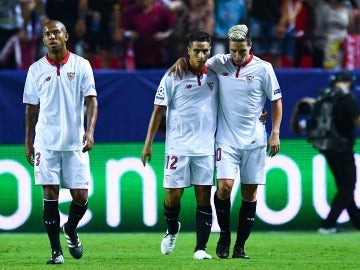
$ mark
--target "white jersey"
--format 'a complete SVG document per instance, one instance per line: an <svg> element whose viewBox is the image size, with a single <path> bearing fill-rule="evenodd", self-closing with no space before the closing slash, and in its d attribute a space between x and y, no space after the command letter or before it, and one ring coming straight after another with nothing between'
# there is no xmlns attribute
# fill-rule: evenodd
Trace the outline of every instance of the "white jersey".
<svg viewBox="0 0 360 270"><path fill-rule="evenodd" d="M173 74L169 75L165 74L160 83L155 98L154 105L167 106L166 131L166 153L188 156L195 156L214 155L214 147L218 100L218 80L216 74L207 70L206 65L203 70L202 74L195 74L191 72L186 73L182 80L175 80Z"/></svg>
<svg viewBox="0 0 360 270"><path fill-rule="evenodd" d="M282 98L281 90L271 64L256 57L251 54L249 60L241 66L234 65L230 54L225 55L219 54L207 60L208 68L216 72L219 79L219 100L218 123L216 137L216 141L240 149L253 149L267 144L267 139L265 127L259 120L263 108L267 98L272 101Z"/></svg>
<svg viewBox="0 0 360 270"><path fill-rule="evenodd" d="M23 103L36 105L40 104L40 110L35 132L34 147L57 151L77 150L82 149L83 145L82 141L84 133L84 96L97 96L92 69L89 62L83 58L69 52L58 67L51 59L46 56L38 60L30 66L26 79L23 97Z"/></svg>

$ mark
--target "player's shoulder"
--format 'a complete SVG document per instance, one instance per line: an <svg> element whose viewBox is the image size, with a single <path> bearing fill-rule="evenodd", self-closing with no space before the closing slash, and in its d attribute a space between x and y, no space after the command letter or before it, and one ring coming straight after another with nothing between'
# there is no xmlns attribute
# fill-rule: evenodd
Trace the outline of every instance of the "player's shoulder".
<svg viewBox="0 0 360 270"><path fill-rule="evenodd" d="M81 63L86 64L90 62L82 56L79 55L74 53L70 53L70 55L73 59L73 60L78 62Z"/></svg>
<svg viewBox="0 0 360 270"><path fill-rule="evenodd" d="M260 58L261 57L259 57L255 55L254 55L252 60L252 64L256 65L260 67L266 68L266 69L270 68L272 69L273 67L271 63L270 62Z"/></svg>
<svg viewBox="0 0 360 270"><path fill-rule="evenodd" d="M44 70L45 67L46 69L46 63L48 63L47 58L46 60L46 56L44 56L42 57L36 61L31 64L28 69L29 74L30 73L32 72L39 73L39 71Z"/></svg>
<svg viewBox="0 0 360 270"><path fill-rule="evenodd" d="M264 74L262 75L269 74L275 74L274 68L273 67L271 63L267 61L256 56L253 56L253 58L249 65L248 66L251 70L259 74Z"/></svg>

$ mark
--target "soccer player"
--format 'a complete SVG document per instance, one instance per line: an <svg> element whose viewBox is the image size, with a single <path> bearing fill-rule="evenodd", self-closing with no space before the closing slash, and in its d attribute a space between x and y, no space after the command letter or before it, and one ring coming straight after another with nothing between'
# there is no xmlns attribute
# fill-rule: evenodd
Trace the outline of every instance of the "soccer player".
<svg viewBox="0 0 360 270"><path fill-rule="evenodd" d="M264 168L267 148L269 149L269 156L274 157L280 149L280 142L279 135L282 116L282 95L278 82L271 64L260 59L250 52L252 43L250 33L246 25L236 25L229 29L228 36L230 54L219 54L209 58L206 64L208 68L215 72L219 79L219 100L218 123L216 137L216 160L217 190L214 196L214 203L220 230L220 236L216 249L217 256L221 258L228 258L231 241L230 222L230 196L236 175L240 169L241 192L242 200L239 214L237 234L232 257L237 258L249 259L244 250L245 243L250 235L256 212L256 195L258 185L264 185L266 181ZM258 120L267 98L271 101L272 130L268 141L264 125ZM180 58L170 70L175 70L176 75L182 76L182 72L186 67L185 59Z"/></svg>
<svg viewBox="0 0 360 270"><path fill-rule="evenodd" d="M62 228L68 244L70 254L76 259L80 259L84 251L76 230L78 224L88 208L88 189L90 178L89 156L88 151L92 149L94 144L94 132L98 111L95 84L92 69L88 61L68 51L66 46L69 36L65 27L60 21L49 20L43 25L43 42L47 49L47 54L30 66L26 79L23 97L23 101L26 105L25 128L25 152L28 162L34 167L35 183L42 186L44 203L43 219L53 253L46 264L63 264L64 260L60 240L60 217L58 207L59 189L60 185L64 188L70 189L72 199L68 219ZM84 99L87 104L87 127L84 131Z"/></svg>
<svg viewBox="0 0 360 270"><path fill-rule="evenodd" d="M141 159L144 166L147 160L150 161L152 156L152 143L164 112L167 108L166 123L166 142L165 157L164 180L163 185L166 190L166 195L164 203L164 214L167 225L167 230L161 244L161 252L165 255L170 254L174 249L176 239L179 233L181 224L178 220L180 209L181 198L186 187L194 186L197 204L196 213L196 244L193 256L194 259L209 259L213 257L206 252L206 246L211 231L212 221L212 209L210 203L214 169L214 150L218 97L218 80L216 74L208 70L205 64L210 54L211 46L211 39L209 33L202 31L195 31L190 34L187 49L190 57L188 63L190 72L181 80L175 80L174 76L164 75L158 87L154 103L154 109L150 121Z"/></svg>

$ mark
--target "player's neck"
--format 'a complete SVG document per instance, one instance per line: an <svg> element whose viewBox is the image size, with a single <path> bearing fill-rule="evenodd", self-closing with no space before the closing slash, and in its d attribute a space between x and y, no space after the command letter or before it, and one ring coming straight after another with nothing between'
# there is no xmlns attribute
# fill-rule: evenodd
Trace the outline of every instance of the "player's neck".
<svg viewBox="0 0 360 270"><path fill-rule="evenodd" d="M48 57L53 61L57 63L60 63L66 56L68 52L69 51L65 48L59 51L48 51Z"/></svg>

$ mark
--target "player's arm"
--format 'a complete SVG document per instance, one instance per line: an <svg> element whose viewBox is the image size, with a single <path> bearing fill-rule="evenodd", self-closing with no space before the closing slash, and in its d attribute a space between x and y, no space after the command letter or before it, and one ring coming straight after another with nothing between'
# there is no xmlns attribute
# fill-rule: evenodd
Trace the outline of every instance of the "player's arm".
<svg viewBox="0 0 360 270"><path fill-rule="evenodd" d="M156 133L158 129L163 115L166 108L165 106L155 105L154 104L154 109L151 116L149 124L146 138L144 146L142 151L142 155L141 160L144 166L146 165L146 160L151 161L152 153L152 144Z"/></svg>
<svg viewBox="0 0 360 270"><path fill-rule="evenodd" d="M34 154L33 139L35 135L35 127L38 120L39 109L39 105L28 104L26 105L25 118L25 154L28 161L33 167L34 163Z"/></svg>
<svg viewBox="0 0 360 270"><path fill-rule="evenodd" d="M262 109L262 113L259 118L259 119L261 123L266 124L267 115L268 113L265 108Z"/></svg>
<svg viewBox="0 0 360 270"><path fill-rule="evenodd" d="M168 75L173 72L174 72L174 79L177 79L178 76L181 80L183 77L184 70L186 74L188 71L188 65L187 61L185 57L180 57L167 71L167 73Z"/></svg>
<svg viewBox="0 0 360 270"><path fill-rule="evenodd" d="M276 155L280 149L280 140L279 138L280 128L282 117L282 100L281 98L271 102L272 125L272 128L268 143L269 156L272 157Z"/></svg>
<svg viewBox="0 0 360 270"><path fill-rule="evenodd" d="M86 96L85 98L87 106L87 127L85 133L83 137L83 142L84 148L83 146L82 152L84 152L88 151L92 149L94 144L94 132L98 114L98 105L96 96Z"/></svg>

